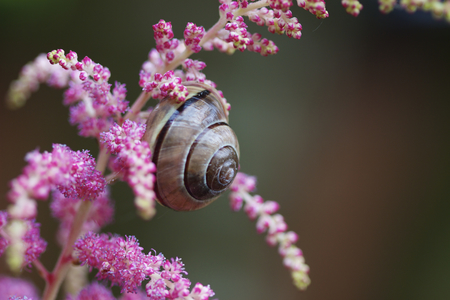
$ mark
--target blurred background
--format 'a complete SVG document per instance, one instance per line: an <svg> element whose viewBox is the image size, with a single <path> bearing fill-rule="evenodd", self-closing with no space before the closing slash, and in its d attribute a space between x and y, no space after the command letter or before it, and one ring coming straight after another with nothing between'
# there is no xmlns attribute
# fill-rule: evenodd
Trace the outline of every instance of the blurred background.
<svg viewBox="0 0 450 300"><path fill-rule="evenodd" d="M136 217L131 190L122 182L111 187L116 206L115 223L103 230L124 235L135 235L147 252L154 249L168 257L182 257L192 283L210 284L219 299L302 299L306 300L345 299L450 299L450 130L449 113L450 26L424 13L408 14L400 10L384 16L377 9L377 2L362 1L364 8L358 18L348 15L337 0L326 3L331 17L322 21L298 7L293 7L293 13L303 25L303 35L300 41L270 34L265 27L254 26L248 22L250 32L259 32L276 43L281 50L273 57L261 57L258 53L244 52L228 56L217 51L199 53L191 57L206 62L205 74L219 86L232 106L229 122L239 138L241 149L241 171L258 177L258 194L280 203L280 211L291 229L300 235L298 246L303 250L311 271L312 284L306 292L300 292L292 285L289 272L284 269L276 249L269 247L243 212L232 213L226 196L200 211L188 213L175 212L160 206L154 220L145 222ZM40 53L59 48L76 51L80 58L87 56L112 70L111 82L117 81L128 84L128 100L134 101L140 92L138 84L140 67L154 45L152 26L161 19L172 22L175 38L182 38L184 27L190 21L209 29L218 19L218 1L115 1L0 0L0 99L6 94L10 82L17 78L22 66ZM68 124L68 109L62 105L62 91L42 86L22 109L13 112L0 105L0 210L5 208L9 181L20 174L26 153L34 149L50 150L52 143L63 143L75 150L90 149L95 157L97 150L95 140L77 137L77 130ZM49 245L41 260L48 269L52 269L59 251L53 235L57 224L49 215L47 201L39 204L38 222L42 222L43 234ZM43 283L34 270L25 274L42 289ZM1 273L6 273L4 262L0 262Z"/></svg>

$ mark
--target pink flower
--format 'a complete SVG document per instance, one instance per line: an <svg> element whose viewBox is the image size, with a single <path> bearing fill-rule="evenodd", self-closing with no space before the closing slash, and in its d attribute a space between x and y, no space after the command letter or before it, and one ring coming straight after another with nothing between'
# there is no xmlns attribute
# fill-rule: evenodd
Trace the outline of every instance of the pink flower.
<svg viewBox="0 0 450 300"><path fill-rule="evenodd" d="M205 32L204 28L201 26L196 26L193 22L189 22L186 27L185 31L184 32L185 44L187 48L192 50L193 52L197 53L202 49L200 48L199 44Z"/></svg>
<svg viewBox="0 0 450 300"><path fill-rule="evenodd" d="M64 104L69 105L73 104L70 110L70 124L77 125L81 136L98 138L99 134L104 131L108 130L115 120L119 120L121 116L128 108L128 101L125 100L126 94L125 84L116 83L112 93L110 92L111 84L108 83L111 74L108 68L94 62L89 57L85 57L81 62L77 60L77 54L71 50L65 57L62 49L52 51L47 54L47 58L51 64L59 64L63 69L70 70L77 72L79 79L72 75L69 84L69 88L65 93Z"/></svg>
<svg viewBox="0 0 450 300"><path fill-rule="evenodd" d="M54 144L52 153L46 152L41 154L36 150L27 154L26 160L29 164L23 169L23 173L17 178L10 182L11 189L8 195L8 199L14 204L8 210L11 217L21 219L34 218L36 215L36 205L34 200L44 200L48 198L50 190L56 188L67 196L81 198L87 200L91 200L97 198L104 190L106 183L99 171L95 170L95 160L90 156L88 151L72 151L66 145Z"/></svg>
<svg viewBox="0 0 450 300"><path fill-rule="evenodd" d="M111 128L109 132L105 132L101 136L102 141L111 153L118 155L114 164L116 172L120 172L123 176L123 180L127 182L131 187L136 197L135 203L141 216L145 219L150 219L155 213L155 201L156 197L153 190L154 186L156 167L151 160L151 154L149 144L145 141L140 141L145 132L145 124L138 124L127 119L121 127L117 123Z"/></svg>
<svg viewBox="0 0 450 300"><path fill-rule="evenodd" d="M188 94L187 88L181 84L181 78L175 76L174 71L167 71L164 75L157 73L151 74L141 70L140 75L140 79L139 84L143 89L146 93L151 93L151 97L155 99L162 99L166 97L170 97L171 99L175 99L179 102L185 101Z"/></svg>
<svg viewBox="0 0 450 300"><path fill-rule="evenodd" d="M247 28L246 30L247 25L244 22L243 17L239 16L232 22L227 23L225 26L225 30L229 31L228 32L228 37L224 40L227 42L233 43L233 46L237 49L241 51L244 51L249 43L250 39L247 36Z"/></svg>
<svg viewBox="0 0 450 300"><path fill-rule="evenodd" d="M346 8L347 13L348 13L356 17L357 16L358 16L363 7L363 5L357 0L342 0L342 4L344 8Z"/></svg>
<svg viewBox="0 0 450 300"><path fill-rule="evenodd" d="M291 5L292 7L292 1L290 0L268 0L269 4L272 9L276 9L279 10L284 11L288 10Z"/></svg>
<svg viewBox="0 0 450 300"><path fill-rule="evenodd" d="M297 0L298 5L313 14L319 19L321 19L329 17L328 11L326 9L324 0Z"/></svg>
<svg viewBox="0 0 450 300"><path fill-rule="evenodd" d="M121 292L133 293L137 291L144 280L151 280L146 285L147 296L151 299L207 299L214 295L211 289L200 284L196 285L191 292L189 291L190 281L182 276L188 273L184 269L184 265L179 258L166 260L162 254L154 255L150 253L144 254L136 238L131 236L124 238L116 236L109 236L105 234L98 235L93 233L89 233L83 238L78 240L75 245L75 250L82 265L86 264L99 270L96 276L99 279L106 279L111 281L112 285L117 285L121 287Z"/></svg>
<svg viewBox="0 0 450 300"><path fill-rule="evenodd" d="M48 243L40 237L40 229L39 231L40 224L35 222L35 220L17 220L11 219L4 229L0 230L0 235L4 238L0 240L3 245L11 248L8 252L7 262L13 270L19 270L26 266L30 266L32 262L36 260L45 250Z"/></svg>
<svg viewBox="0 0 450 300"><path fill-rule="evenodd" d="M156 43L156 50L160 53L162 58L168 63L169 63L174 59L175 55L174 50L178 47L179 43L178 39L173 39L174 35L172 29L171 22L166 22L161 19L157 24L153 25L154 36Z"/></svg>

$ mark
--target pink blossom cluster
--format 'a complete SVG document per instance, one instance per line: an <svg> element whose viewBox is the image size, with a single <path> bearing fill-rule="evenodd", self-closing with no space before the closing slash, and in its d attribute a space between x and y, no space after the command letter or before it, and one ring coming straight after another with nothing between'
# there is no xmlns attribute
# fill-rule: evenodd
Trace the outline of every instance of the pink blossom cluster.
<svg viewBox="0 0 450 300"><path fill-rule="evenodd" d="M197 26L195 23L189 22L186 27L185 31L184 32L184 42L187 49L189 49L195 53L198 53L201 49L200 45L199 44L205 33L205 29L201 26Z"/></svg>
<svg viewBox="0 0 450 300"><path fill-rule="evenodd" d="M125 238L103 234L88 233L84 238L78 240L75 247L78 258L82 265L86 264L99 270L96 276L99 279L107 279L114 285L121 287L121 292L136 293L144 281L150 280L146 285L146 292L148 297L153 300L174 299L207 299L215 294L209 287L197 283L192 290L189 290L191 283L188 279L182 276L187 273L184 269L184 265L179 258L168 260L162 254L154 255L150 253L146 254L142 252L143 248L139 246L138 240L132 236L128 236Z"/></svg>
<svg viewBox="0 0 450 300"><path fill-rule="evenodd" d="M153 25L154 35L156 43L156 50L152 49L149 54L149 60L144 63L140 72L140 77L139 84L145 93L149 93L152 98L157 99L161 99L168 97L175 99L179 102L185 101L188 94L187 88L181 84L184 73L180 70L165 70L166 66L173 61L174 58L186 49L186 45L191 51L198 52L202 48L198 45L204 33L203 27L198 27L192 23L188 23L184 33L186 41L183 43L178 40L173 38L174 36L171 23L160 20L157 24Z"/></svg>
<svg viewBox="0 0 450 300"><path fill-rule="evenodd" d="M47 199L51 190L56 188L67 197L75 197L87 200L92 200L96 198L104 191L106 184L105 180L99 171L95 170L95 161L87 150L83 151L73 151L65 145L58 144L54 144L52 152L47 152L41 153L36 150L28 153L25 159L28 163L19 177L10 182L11 189L7 196L12 205L8 210L10 217L20 219L27 219L36 217L36 204L35 200L43 200Z"/></svg>
<svg viewBox="0 0 450 300"><path fill-rule="evenodd" d="M51 51L47 54L47 58L51 64L59 64L63 69L68 70L76 70L80 71L79 78L80 76L80 80L85 81L90 75L94 81L100 83L108 81L111 75L109 69L103 66L92 61L89 57L85 57L80 63L78 60L78 56L76 52L70 51L66 56L64 50L60 49Z"/></svg>
<svg viewBox="0 0 450 300"><path fill-rule="evenodd" d="M174 34L173 34L171 22L165 22L164 20L160 20L157 24L153 25L154 36L156 43L156 47L157 51L161 54L161 58L165 61L170 63L174 59L175 55L174 51L180 44L179 40L174 38Z"/></svg>
<svg viewBox="0 0 450 300"><path fill-rule="evenodd" d="M292 16L292 12L289 10L284 11L280 10L270 10L264 7L261 9L249 12L248 15L250 20L260 26L266 25L268 27L268 31L272 33L282 34L286 33L287 37L293 37L300 40L301 34L302 26L295 17Z"/></svg>
<svg viewBox="0 0 450 300"><path fill-rule="evenodd" d="M135 204L138 209L139 214L145 219L150 219L156 213L155 208L155 200L154 185L156 168L155 164L151 161L151 153L149 145L146 141L140 141L145 132L145 124L139 124L130 120L126 120L121 127L117 123L107 132L101 134L101 139L107 148L111 153L117 155L112 165L113 170L127 182L133 190L135 197Z"/></svg>
<svg viewBox="0 0 450 300"><path fill-rule="evenodd" d="M8 261L13 269L19 269L35 260L45 250L46 244L40 237L38 224L33 221L37 214L36 200L43 200L47 199L51 190L57 189L67 197L74 197L86 200L92 200L96 198L104 191L106 182L102 175L95 168L95 161L87 151L72 151L66 145L54 144L52 152L40 153L36 150L27 154L26 158L28 165L23 169L23 173L10 183L11 189L7 196L11 204L8 208L8 222L1 231L4 240L0 243L4 246L8 245ZM5 225L6 214L1 212L1 223Z"/></svg>
<svg viewBox="0 0 450 300"><path fill-rule="evenodd" d="M244 204L244 210L251 220L257 219L256 224L257 232L260 233L267 231L267 235L266 240L269 245L274 246L278 245L279 254L283 257L283 265L290 270L294 283L298 288L303 290L311 283L308 275L309 271L309 267L305 263L302 251L294 245L298 239L298 235L292 231L286 232L287 226L282 215L278 214L274 214L279 208L278 202L272 201L264 201L262 197L258 195L250 196L250 192L254 191L256 187L256 178L239 172L231 186L230 203L232 210L239 211Z"/></svg>
<svg viewBox="0 0 450 300"><path fill-rule="evenodd" d="M57 234L57 239L60 245L64 245L66 243L78 209L82 201L80 198L66 197L59 191L53 191L52 200L50 207L53 217L57 218L60 222L60 225ZM104 226L112 222L114 211L114 207L109 195L109 189L104 189L106 190L93 201L86 220L83 224L82 233L86 233L90 231L97 232Z"/></svg>
<svg viewBox="0 0 450 300"><path fill-rule="evenodd" d="M170 97L171 99L175 99L179 102L185 101L188 95L188 91L186 87L181 83L182 81L180 77L176 77L174 71L170 70L164 74L156 73L151 73L141 70L139 84L143 89L147 93L151 93L151 97L155 99L162 99L166 97Z"/></svg>
<svg viewBox="0 0 450 300"><path fill-rule="evenodd" d="M346 12L356 17L357 16L358 16L363 7L363 5L357 0L342 0L342 4L345 9L346 7Z"/></svg>
<svg viewBox="0 0 450 300"><path fill-rule="evenodd" d="M324 0L297 0L298 5L313 14L319 19L321 19L329 17L329 13L326 9Z"/></svg>
<svg viewBox="0 0 450 300"><path fill-rule="evenodd" d="M6 212L0 210L0 257L6 249L7 251L8 259L7 261L11 269L16 270L20 270L24 267L28 266L40 256L45 251L47 244L40 236L40 224L36 223L34 219L27 220L11 219Z"/></svg>
<svg viewBox="0 0 450 300"><path fill-rule="evenodd" d="M85 57L82 61L78 61L78 56L76 52L72 51L65 55L62 49L52 51L47 54L47 58L51 64L58 64L65 70L72 70L74 75L69 83L69 87L64 94L64 105L72 105L70 111L70 124L78 126L81 136L90 137L98 137L101 132L107 131L114 122L121 120L121 114L128 110L128 101L125 100L126 96L126 89L124 84L115 83L115 86L111 94L111 86L108 82L111 75L109 69L93 61L89 57ZM78 74L78 79L74 76Z"/></svg>

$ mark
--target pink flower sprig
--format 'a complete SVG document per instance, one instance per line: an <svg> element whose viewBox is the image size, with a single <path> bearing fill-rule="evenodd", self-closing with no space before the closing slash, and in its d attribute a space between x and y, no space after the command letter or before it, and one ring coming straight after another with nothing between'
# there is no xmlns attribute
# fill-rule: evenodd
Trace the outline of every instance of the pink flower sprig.
<svg viewBox="0 0 450 300"><path fill-rule="evenodd" d="M128 236L125 238L103 234L88 233L86 236L76 242L75 247L78 258L82 265L88 265L99 270L96 276L99 280L106 279L112 282L111 284L121 287L121 292L136 293L144 281L150 280L146 285L146 290L147 296L151 299L207 299L215 294L209 287L197 283L190 292L189 289L191 284L189 280L183 277L187 273L182 262L179 258L168 260L161 254L153 255L151 253L145 254L142 252L143 248L139 246L138 240L132 236Z"/></svg>
<svg viewBox="0 0 450 300"><path fill-rule="evenodd" d="M80 198L65 197L60 191L54 191L52 197L53 198L50 207L53 217L57 218L60 222L60 225L57 234L57 240L61 246L62 245L66 244L71 229L77 212L82 201ZM104 226L111 223L114 213L114 209L112 201L109 194L109 190L105 188L105 191L96 198L92 205L86 220L83 224L81 234L84 234L90 231L97 232Z"/></svg>
<svg viewBox="0 0 450 300"><path fill-rule="evenodd" d="M248 50L251 51L259 53L263 56L266 56L271 55L276 53L280 50L279 49L273 42L265 38L261 39L262 36L258 33L256 33L251 36L250 44L249 42Z"/></svg>
<svg viewBox="0 0 450 300"><path fill-rule="evenodd" d="M10 108L19 108L23 106L32 93L38 90L40 84L45 83L50 86L56 88L61 88L66 87L69 81L71 72L69 72L57 66L53 66L49 64L45 54L41 54L36 57L34 61L27 64L23 67L19 75L19 78L11 83L7 97L7 103ZM76 73L80 73L77 70Z"/></svg>
<svg viewBox="0 0 450 300"><path fill-rule="evenodd" d="M98 138L100 132L107 131L115 121L121 121L121 114L128 110L128 101L125 100L126 96L126 89L124 84L115 83L115 87L112 93L110 92L111 86L108 82L111 75L109 69L93 61L87 56L81 61L77 60L78 56L76 52L72 51L65 55L62 49L52 51L47 54L47 58L51 64L58 64L65 70L77 70L80 78L72 78L69 89L65 93L64 104L69 105L73 105L70 110L70 124L78 126L81 136Z"/></svg>
<svg viewBox="0 0 450 300"><path fill-rule="evenodd" d="M342 4L345 9L346 7L346 12L356 17L358 16L360 12L363 8L363 5L357 0L342 0Z"/></svg>
<svg viewBox="0 0 450 300"><path fill-rule="evenodd" d="M51 190L56 188L68 197L74 197L81 198L85 200L92 200L98 197L104 190L107 183L99 171L95 170L95 160L90 156L89 151L72 151L67 146L59 144L54 144L52 152L48 152L40 153L36 150L27 154L25 158L28 164L23 170L22 174L10 183L11 190L8 194L8 199L12 204L8 209L10 216L15 219L28 219L36 217L36 204L35 200L43 200L47 199Z"/></svg>
<svg viewBox="0 0 450 300"><path fill-rule="evenodd" d="M185 71L185 81L196 81L200 82L205 83L206 77L206 75L199 71L203 70L206 66L207 65L205 63L201 61L189 59L187 59L183 62L182 66ZM214 82L208 81L206 83L212 86L215 86Z"/></svg>
<svg viewBox="0 0 450 300"><path fill-rule="evenodd" d="M156 43L156 47L157 51L161 54L161 58L168 63L169 63L174 59L175 55L174 51L179 45L179 41L173 38L174 36L172 28L171 22L166 22L161 19L157 24L153 25L154 36Z"/></svg>
<svg viewBox="0 0 450 300"><path fill-rule="evenodd" d="M145 124L139 124L130 120L126 120L121 127L117 123L107 132L101 134L101 140L105 145L109 151L117 156L113 164L115 172L121 175L124 181L128 183L133 190L135 197L135 204L141 217L147 220L153 217L156 212L154 186L156 168L155 164L151 161L151 153L149 145L146 141L140 141L145 132Z"/></svg>
<svg viewBox="0 0 450 300"><path fill-rule="evenodd" d="M146 93L150 93L152 98L157 99L162 99L166 97L170 97L171 99L175 99L179 102L184 102L189 93L186 87L180 83L182 82L180 77L175 76L175 74L173 70L168 71L163 75L159 73L148 73L141 69L140 75L140 79L139 84L143 89Z"/></svg>
<svg viewBox="0 0 450 300"><path fill-rule="evenodd" d="M32 220L37 216L36 200L47 200L50 191L57 189L66 196L80 198L86 200L94 200L105 190L106 182L100 172L95 169L95 160L89 155L88 151L72 151L66 145L54 144L52 152L40 153L36 150L27 154L26 159L28 165L23 169L23 173L10 183L11 189L7 196L11 204L8 208L8 224L4 227L5 237L8 241L7 261L12 269L16 271L34 261L45 249L45 242L39 238L39 225ZM2 218L4 223L4 214Z"/></svg>
<svg viewBox="0 0 450 300"><path fill-rule="evenodd" d="M321 19L329 17L329 13L326 9L324 0L297 0L298 5L313 14L319 19Z"/></svg>
<svg viewBox="0 0 450 300"><path fill-rule="evenodd" d="M293 231L286 232L287 226L282 215L278 214L274 214L279 208L278 202L272 201L264 201L262 197L258 195L253 196L249 194L256 189L256 178L239 172L231 186L230 203L232 210L237 211L244 205L244 210L251 220L257 219L256 224L257 232L260 233L267 231L267 235L266 240L269 245L274 246L278 245L279 254L283 257L283 265L290 270L294 283L299 290L304 290L311 283L308 275L309 271L309 267L305 263L302 251L294 245L298 239L298 235Z"/></svg>
<svg viewBox="0 0 450 300"><path fill-rule="evenodd" d="M187 48L194 52L194 53L198 53L201 49L200 45L199 44L205 33L204 27L200 26L198 26L195 24L191 22L189 22L186 27L185 31L184 32L184 42Z"/></svg>
<svg viewBox="0 0 450 300"><path fill-rule="evenodd" d="M225 39L226 42L233 43L234 48L238 49L242 52L246 49L248 44L250 40L247 36L247 26L244 21L243 17L239 16L234 20L230 22L225 25L225 29L228 33L228 35Z"/></svg>
<svg viewBox="0 0 450 300"><path fill-rule="evenodd" d="M4 225L0 227L0 256L6 248L7 261L6 260L11 270L18 272L20 270L24 267L30 267L31 263L35 261L46 250L47 242L40 237L40 224L35 222L35 220L23 220L7 218L5 212L0 212L1 216L3 219L3 224L6 220L8 221ZM2 245L5 247L2 250Z"/></svg>
<svg viewBox="0 0 450 300"><path fill-rule="evenodd" d="M66 56L63 49L59 49L51 51L47 54L47 58L51 64L59 64L63 69L68 70L76 70L80 71L80 80L84 81L90 76L96 82L100 83L108 81L111 75L109 69L97 63L93 62L90 58L86 56L82 61L78 61L78 56L76 52L70 51Z"/></svg>

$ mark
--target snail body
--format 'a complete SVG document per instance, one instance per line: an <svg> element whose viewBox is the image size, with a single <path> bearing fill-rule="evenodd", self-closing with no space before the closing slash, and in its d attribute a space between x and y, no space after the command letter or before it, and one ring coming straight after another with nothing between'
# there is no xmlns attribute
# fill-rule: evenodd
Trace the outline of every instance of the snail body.
<svg viewBox="0 0 450 300"><path fill-rule="evenodd" d="M157 169L156 174L155 191L158 202L177 211L188 211L200 209L218 198L228 187L232 182L238 171L239 163L239 145L235 134L228 124L228 119L225 108L216 90L204 84L192 82L184 83L190 93L185 102L179 103L172 99L168 98L163 99L154 109L149 116L147 123L147 129L143 139L149 143L152 153L152 159Z"/></svg>

